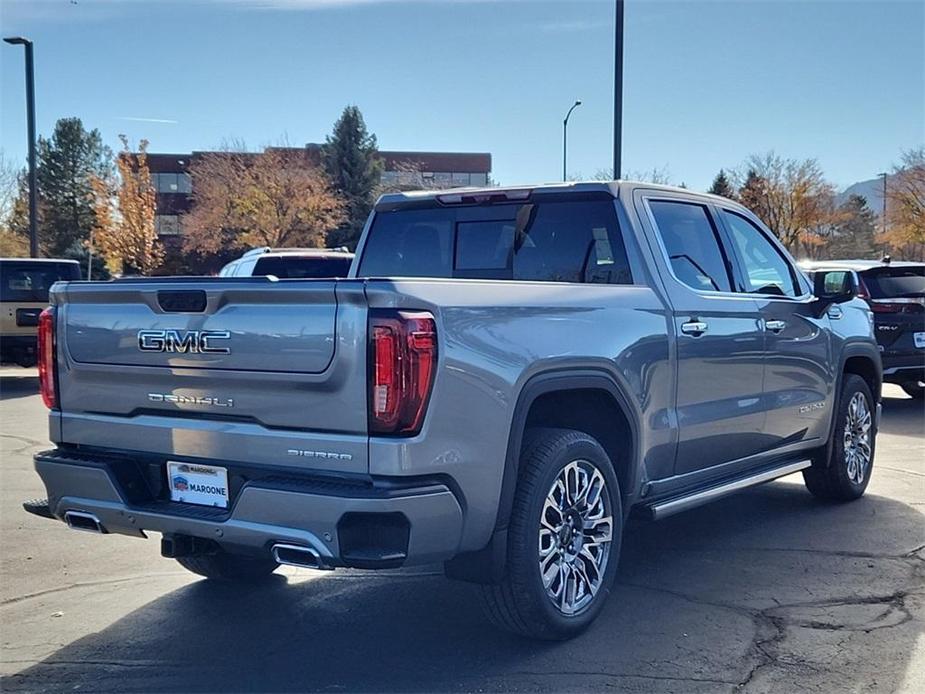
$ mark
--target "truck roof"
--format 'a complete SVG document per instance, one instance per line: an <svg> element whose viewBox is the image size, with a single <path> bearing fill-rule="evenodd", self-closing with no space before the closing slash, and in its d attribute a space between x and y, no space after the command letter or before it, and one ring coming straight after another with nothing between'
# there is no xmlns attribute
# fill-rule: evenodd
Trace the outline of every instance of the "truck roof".
<svg viewBox="0 0 925 694"><path fill-rule="evenodd" d="M612 181L587 181L515 185L499 187L471 187L387 193L381 196L377 204L388 206L446 198L452 203L453 198L471 197L477 199L491 197L505 197L512 201L523 200L533 193L552 194L567 194L597 192L606 193L616 197L621 189L645 188L676 194L694 195L728 203L733 202L718 196L673 186L621 179Z"/></svg>

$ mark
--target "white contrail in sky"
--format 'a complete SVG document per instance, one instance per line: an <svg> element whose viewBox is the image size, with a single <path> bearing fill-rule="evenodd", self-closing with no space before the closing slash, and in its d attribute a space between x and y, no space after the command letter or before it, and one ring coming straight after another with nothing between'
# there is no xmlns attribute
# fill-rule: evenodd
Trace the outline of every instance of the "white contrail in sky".
<svg viewBox="0 0 925 694"><path fill-rule="evenodd" d="M171 119L165 119L141 117L117 117L118 120L137 122L155 123L164 124L178 124L179 121Z"/></svg>

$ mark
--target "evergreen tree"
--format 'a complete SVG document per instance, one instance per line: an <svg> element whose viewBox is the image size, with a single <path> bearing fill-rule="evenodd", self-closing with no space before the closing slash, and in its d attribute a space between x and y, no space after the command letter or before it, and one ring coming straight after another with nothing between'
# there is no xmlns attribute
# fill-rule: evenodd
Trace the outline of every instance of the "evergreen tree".
<svg viewBox="0 0 925 694"><path fill-rule="evenodd" d="M836 227L827 254L833 258L872 258L876 256L877 249L875 242L876 224L877 216L869 207L866 199L862 196L853 194L839 207L838 214L839 222Z"/></svg>
<svg viewBox="0 0 925 694"><path fill-rule="evenodd" d="M39 238L46 252L53 257L60 256L73 247L76 242L81 242L89 238L90 232L96 223L91 182L92 178L109 179L112 175L112 153L103 143L99 130L86 131L79 118L58 119L51 139L40 137L38 141L38 164L37 168L39 215Z"/></svg>
<svg viewBox="0 0 925 694"><path fill-rule="evenodd" d="M735 199L735 192L730 182L723 169L720 170L708 191L709 193L731 199Z"/></svg>
<svg viewBox="0 0 925 694"><path fill-rule="evenodd" d="M346 220L327 235L327 245L331 247L346 246L354 249L373 205L381 177L383 165L378 153L376 137L368 131L359 107L347 106L334 126L333 132L322 147L322 162L334 189L344 200L346 211Z"/></svg>

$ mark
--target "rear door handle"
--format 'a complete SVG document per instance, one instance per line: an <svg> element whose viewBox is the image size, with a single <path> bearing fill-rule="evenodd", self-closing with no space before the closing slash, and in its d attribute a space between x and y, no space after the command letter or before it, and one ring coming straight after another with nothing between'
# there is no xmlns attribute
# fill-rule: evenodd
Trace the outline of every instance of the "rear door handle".
<svg viewBox="0 0 925 694"><path fill-rule="evenodd" d="M707 331L708 327L707 323L695 320L691 320L681 325L681 331L685 334L697 337L701 335Z"/></svg>
<svg viewBox="0 0 925 694"><path fill-rule="evenodd" d="M765 322L766 329L772 332L777 333L781 332L786 326L786 322L782 320L770 320Z"/></svg>

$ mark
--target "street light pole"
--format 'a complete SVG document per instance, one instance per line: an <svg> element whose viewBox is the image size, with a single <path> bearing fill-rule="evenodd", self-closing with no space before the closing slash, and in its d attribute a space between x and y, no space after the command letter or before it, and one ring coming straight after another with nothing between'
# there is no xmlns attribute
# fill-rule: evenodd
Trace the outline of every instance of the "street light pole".
<svg viewBox="0 0 925 694"><path fill-rule="evenodd" d="M885 234L887 230L887 178L888 174L886 172L882 172L877 175L882 178L882 232Z"/></svg>
<svg viewBox="0 0 925 694"><path fill-rule="evenodd" d="M37 233L37 218L36 214L37 200L36 165L35 103L34 98L34 76L33 45L30 40L22 37L5 37L4 42L13 45L23 45L25 52L25 65L28 149L29 210L29 234L30 256L34 258L39 256Z"/></svg>
<svg viewBox="0 0 925 694"><path fill-rule="evenodd" d="M620 179L622 168L622 127L623 105L624 35L624 0L615 0L615 19L614 96L614 124L613 147L613 179Z"/></svg>
<svg viewBox="0 0 925 694"><path fill-rule="evenodd" d="M574 110L576 108L582 104L581 100L576 100L575 102L568 111L564 119L563 124L563 182L567 181L567 130L569 118Z"/></svg>

